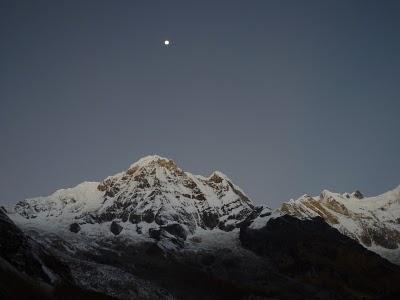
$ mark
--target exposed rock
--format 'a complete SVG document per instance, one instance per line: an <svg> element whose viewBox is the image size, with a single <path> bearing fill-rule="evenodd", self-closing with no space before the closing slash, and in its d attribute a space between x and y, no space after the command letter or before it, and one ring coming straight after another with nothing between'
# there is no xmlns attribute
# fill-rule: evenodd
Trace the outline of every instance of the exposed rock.
<svg viewBox="0 0 400 300"><path fill-rule="evenodd" d="M400 242L400 232L394 229L392 229L385 227L381 227L377 226L374 228L366 227L361 234L360 238L363 243L368 247L372 246L372 242L377 245L389 249L398 249Z"/></svg>
<svg viewBox="0 0 400 300"><path fill-rule="evenodd" d="M164 230L173 235L184 240L186 240L187 236L187 233L183 226L177 223L173 224L168 224L166 225L161 227L162 230Z"/></svg>
<svg viewBox="0 0 400 300"><path fill-rule="evenodd" d="M123 227L117 223L118 222L113 221L110 226L110 229L113 234L116 235L120 234L121 230L122 232Z"/></svg>
<svg viewBox="0 0 400 300"><path fill-rule="evenodd" d="M81 226L77 223L73 223L69 226L69 230L74 233L78 233L81 229Z"/></svg>
<svg viewBox="0 0 400 300"><path fill-rule="evenodd" d="M265 208L265 209L261 206L257 207L255 207L255 208L242 222L237 225L239 225L238 227L246 226L246 227L250 225L254 220L254 219L258 217L258 216L263 217L269 216L271 213L270 209L269 208Z"/></svg>
<svg viewBox="0 0 400 300"><path fill-rule="evenodd" d="M116 218L116 214L114 212L110 211L111 212L105 212L101 213L98 217L98 220L100 223L107 222L114 220Z"/></svg>
<svg viewBox="0 0 400 300"><path fill-rule="evenodd" d="M168 251L174 248L175 249L180 249L184 248L185 241L181 238L171 234L168 232L162 229L159 243L160 247L168 249L166 250ZM170 246L173 245L173 247Z"/></svg>
<svg viewBox="0 0 400 300"><path fill-rule="evenodd" d="M100 183L97 187L98 190L101 191L106 191L106 189L107 189L105 184L104 183Z"/></svg>
<svg viewBox="0 0 400 300"><path fill-rule="evenodd" d="M161 225L165 225L168 221L163 214L160 213L160 210L155 216L155 223L161 226Z"/></svg>
<svg viewBox="0 0 400 300"><path fill-rule="evenodd" d="M128 175L132 175L136 173L136 171L140 168L137 166L132 168L131 168L126 171L127 176Z"/></svg>
<svg viewBox="0 0 400 300"><path fill-rule="evenodd" d="M204 228L212 229L216 227L218 225L219 221L219 215L214 212L205 211L202 215L202 219L204 226Z"/></svg>
<svg viewBox="0 0 400 300"><path fill-rule="evenodd" d="M136 225L136 231L138 234L142 234L143 233L143 229L140 225Z"/></svg>
<svg viewBox="0 0 400 300"><path fill-rule="evenodd" d="M364 197L362 193L358 190L357 190L353 192L352 195L357 198L359 199L363 199Z"/></svg>
<svg viewBox="0 0 400 300"><path fill-rule="evenodd" d="M214 172L210 178L208 179L211 181L218 184L221 183L222 183L223 179L223 178L219 176Z"/></svg>
<svg viewBox="0 0 400 300"><path fill-rule="evenodd" d="M154 212L151 210L147 210L143 212L142 219L144 222L151 223L154 221L155 217Z"/></svg>
<svg viewBox="0 0 400 300"><path fill-rule="evenodd" d="M222 222L220 223L219 224L218 228L225 231L231 231L235 229L237 227L233 224L226 224Z"/></svg>
<svg viewBox="0 0 400 300"><path fill-rule="evenodd" d="M160 229L152 228L150 228L148 232L150 237L156 240L159 240L160 239L161 231Z"/></svg>
<svg viewBox="0 0 400 300"><path fill-rule="evenodd" d="M129 215L129 221L134 224L136 224L140 222L141 222L142 218L140 217L142 216L137 214L133 212Z"/></svg>
<svg viewBox="0 0 400 300"><path fill-rule="evenodd" d="M121 221L125 223L126 222L128 221L129 217L129 212L125 211L127 212L124 212L121 216Z"/></svg>

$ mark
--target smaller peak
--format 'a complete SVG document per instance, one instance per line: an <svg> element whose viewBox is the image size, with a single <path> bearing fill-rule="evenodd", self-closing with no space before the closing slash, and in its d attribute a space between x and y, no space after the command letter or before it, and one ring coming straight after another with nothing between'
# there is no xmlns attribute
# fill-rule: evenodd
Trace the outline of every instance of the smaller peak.
<svg viewBox="0 0 400 300"><path fill-rule="evenodd" d="M352 194L351 192L351 196L356 198L359 199L363 199L364 197L364 196L359 190L355 190Z"/></svg>
<svg viewBox="0 0 400 300"><path fill-rule="evenodd" d="M324 199L329 197L331 196L335 196L336 194L326 189L325 189L321 191L320 195L320 199Z"/></svg>
<svg viewBox="0 0 400 300"><path fill-rule="evenodd" d="M296 199L291 198L288 202L289 203L300 203L304 201L307 201L313 198L312 197L311 195L306 193L307 194L304 194Z"/></svg>

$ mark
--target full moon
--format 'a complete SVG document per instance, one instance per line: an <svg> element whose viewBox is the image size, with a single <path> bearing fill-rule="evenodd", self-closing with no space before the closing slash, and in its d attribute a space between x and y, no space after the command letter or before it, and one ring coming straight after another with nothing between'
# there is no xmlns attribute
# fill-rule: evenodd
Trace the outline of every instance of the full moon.
<svg viewBox="0 0 400 300"><path fill-rule="evenodd" d="M170 43L170 41L169 40L165 40L164 43L164 45L168 46Z"/></svg>

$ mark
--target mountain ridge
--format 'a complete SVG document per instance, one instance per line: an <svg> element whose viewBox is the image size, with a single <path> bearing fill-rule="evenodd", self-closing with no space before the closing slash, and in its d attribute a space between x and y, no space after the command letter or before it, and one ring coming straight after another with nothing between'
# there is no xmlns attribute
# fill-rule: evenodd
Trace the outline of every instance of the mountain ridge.
<svg viewBox="0 0 400 300"><path fill-rule="evenodd" d="M376 196L370 197L364 197L359 190L352 193L337 193L326 190L322 190L319 196L311 196L306 194L295 200L292 199L283 203L280 207L273 211L272 216L289 215L302 219L308 219L316 217L321 217L331 226L339 230L342 234L346 235L355 240L368 249L377 253L395 263L400 265L400 185L392 190ZM254 220L252 226L256 228L266 224L271 216L259 217Z"/></svg>
<svg viewBox="0 0 400 300"><path fill-rule="evenodd" d="M179 231L178 236L183 237L199 228L208 229L218 228L228 231L238 227L253 210L255 206L242 190L231 181L226 175L219 171L215 171L208 177L185 172L177 166L175 162L157 155L143 157L131 165L127 170L105 178L100 182L84 182L72 188L59 190L47 197L40 197L27 199L16 204L15 209L17 214L39 225L41 220L45 225L51 220L58 220L54 227L67 227L74 232L84 231L89 228L91 224L99 224L112 222L113 234L119 234L123 228L135 226L135 232L146 235L151 235L150 231L165 226L166 230L173 234Z"/></svg>
<svg viewBox="0 0 400 300"><path fill-rule="evenodd" d="M207 177L186 172L173 161L154 154L138 160L123 171L97 182L84 182L72 188L58 190L49 196L32 198L17 203L13 212L8 214L27 236L36 241L70 268L73 279L78 288L93 291L122 299L248 299L252 297L287 299L356 299L359 295L378 300L381 295L398 292L390 283L400 278L400 268L383 258L396 262L397 248L387 249L392 256L363 244L356 231L346 230L345 224L353 224L349 229L366 229L391 225L400 215L398 208L400 194L396 190L374 198L364 197L359 191L341 194L323 190L319 196L304 195L298 199L289 201L276 209L255 206L251 199L222 172L214 171ZM373 212L376 218L365 227L355 227L359 220L371 220ZM354 279L345 274L351 274L359 279ZM381 231L384 238L388 231Z"/></svg>

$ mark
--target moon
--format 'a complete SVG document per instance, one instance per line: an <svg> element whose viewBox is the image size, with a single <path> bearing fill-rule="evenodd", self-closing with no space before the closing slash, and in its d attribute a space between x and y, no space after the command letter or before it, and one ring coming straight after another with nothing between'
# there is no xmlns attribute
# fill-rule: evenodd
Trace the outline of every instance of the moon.
<svg viewBox="0 0 400 300"><path fill-rule="evenodd" d="M164 43L165 46L167 46L171 43L170 42L169 40L165 40Z"/></svg>

